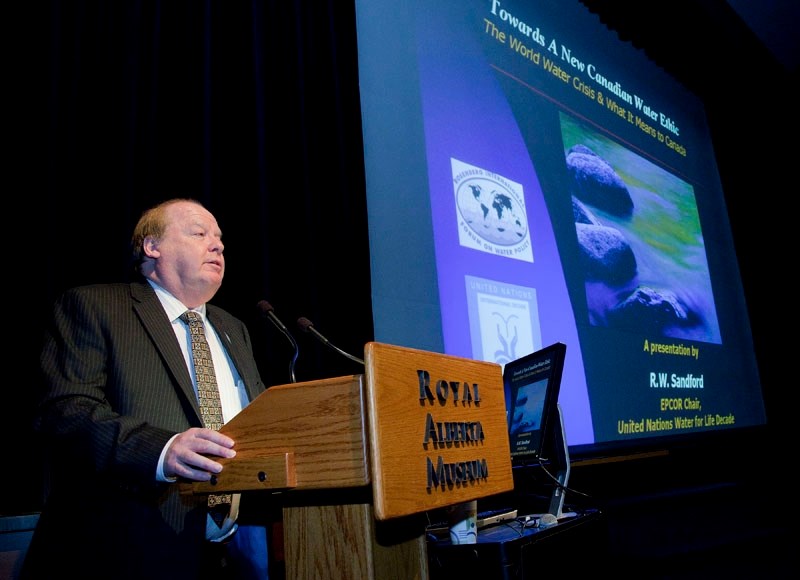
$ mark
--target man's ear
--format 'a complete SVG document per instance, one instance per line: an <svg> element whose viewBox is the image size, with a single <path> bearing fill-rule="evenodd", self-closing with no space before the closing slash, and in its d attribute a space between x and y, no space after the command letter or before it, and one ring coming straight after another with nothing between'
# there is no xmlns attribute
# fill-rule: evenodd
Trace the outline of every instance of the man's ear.
<svg viewBox="0 0 800 580"><path fill-rule="evenodd" d="M143 253L145 257L155 259L159 257L160 253L158 249L158 242L155 238L151 236L147 236L143 242Z"/></svg>

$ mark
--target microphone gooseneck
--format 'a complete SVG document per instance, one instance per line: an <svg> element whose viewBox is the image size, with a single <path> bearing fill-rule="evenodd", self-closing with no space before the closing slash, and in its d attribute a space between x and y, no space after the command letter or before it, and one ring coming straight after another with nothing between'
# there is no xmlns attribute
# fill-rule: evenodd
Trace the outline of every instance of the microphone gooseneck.
<svg viewBox="0 0 800 580"><path fill-rule="evenodd" d="M315 329L313 323L308 319L304 317L300 317L297 321L299 328L305 332L312 334L315 338L341 355L349 359L362 365L365 365L364 360L354 356L346 352L334 345L326 338Z"/></svg>
<svg viewBox="0 0 800 580"><path fill-rule="evenodd" d="M265 300L260 300L257 305L259 312L265 317L288 339L293 349L293 355L290 362L290 378L292 383L296 383L295 370L296 362L299 355L299 348L295 339L284 324L280 320L274 312L274 309L270 303Z"/></svg>

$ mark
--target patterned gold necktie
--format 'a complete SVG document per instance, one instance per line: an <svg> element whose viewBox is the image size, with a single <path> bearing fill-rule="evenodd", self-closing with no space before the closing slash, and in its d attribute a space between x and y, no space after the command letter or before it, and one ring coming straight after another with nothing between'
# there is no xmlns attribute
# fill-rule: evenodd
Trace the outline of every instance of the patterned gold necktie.
<svg viewBox="0 0 800 580"><path fill-rule="evenodd" d="M188 325L190 333L192 354L200 411L205 427L217 430L224 424L221 405L214 367L201 316L197 312L187 311L179 317ZM221 526L228 513L232 498L231 494L215 495L211 494L208 499L209 512L217 525Z"/></svg>

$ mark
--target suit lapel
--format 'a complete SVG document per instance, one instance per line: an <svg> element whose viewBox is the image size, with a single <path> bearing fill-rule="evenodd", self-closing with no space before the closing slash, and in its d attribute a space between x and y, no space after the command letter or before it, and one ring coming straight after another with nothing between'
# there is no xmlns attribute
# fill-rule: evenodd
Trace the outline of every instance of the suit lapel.
<svg viewBox="0 0 800 580"><path fill-rule="evenodd" d="M201 426L202 421L197 400L185 359L176 340L174 331L155 292L146 281L144 284L131 284L132 295L134 299L134 309L163 359L180 390L195 412L198 421Z"/></svg>

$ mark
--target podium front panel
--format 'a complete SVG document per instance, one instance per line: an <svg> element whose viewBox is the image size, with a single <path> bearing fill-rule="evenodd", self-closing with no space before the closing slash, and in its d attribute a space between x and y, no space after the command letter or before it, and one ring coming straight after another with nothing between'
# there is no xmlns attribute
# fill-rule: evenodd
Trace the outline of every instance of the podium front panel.
<svg viewBox="0 0 800 580"><path fill-rule="evenodd" d="M376 519L389 519L472 500L512 490L513 483L501 367L497 364L374 342L365 345L368 419L373 496Z"/></svg>

